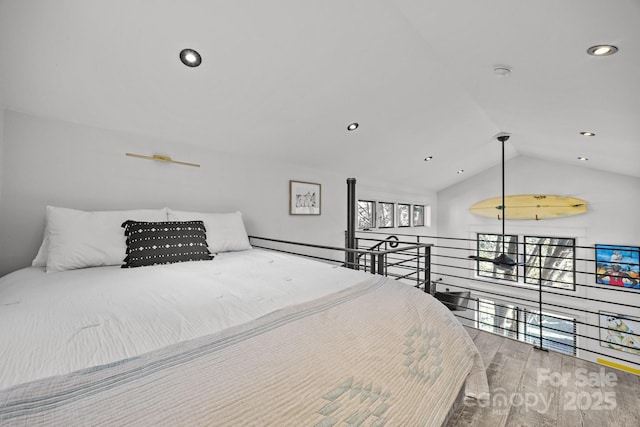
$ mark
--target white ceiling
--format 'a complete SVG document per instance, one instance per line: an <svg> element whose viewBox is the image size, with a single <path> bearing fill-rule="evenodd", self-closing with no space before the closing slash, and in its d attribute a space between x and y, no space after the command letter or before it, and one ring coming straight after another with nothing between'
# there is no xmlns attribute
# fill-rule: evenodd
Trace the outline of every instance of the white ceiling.
<svg viewBox="0 0 640 427"><path fill-rule="evenodd" d="M492 137L500 131L509 132L508 157L519 154L640 177L640 0L360 0L283 0L223 1L201 0L0 0L0 98L5 108L100 127L153 136L266 159L274 158L335 171L342 174L440 190L500 162L500 145ZM201 67L191 69L179 63L178 52L186 46L198 50L204 58ZM605 43L617 45L621 51L611 57L592 57L585 53L590 46ZM508 65L514 72L502 80L493 74L494 65ZM359 121L360 129L347 133L347 123ZM595 131L596 137L584 138L579 131ZM588 156L589 162L578 162L577 156Z"/></svg>

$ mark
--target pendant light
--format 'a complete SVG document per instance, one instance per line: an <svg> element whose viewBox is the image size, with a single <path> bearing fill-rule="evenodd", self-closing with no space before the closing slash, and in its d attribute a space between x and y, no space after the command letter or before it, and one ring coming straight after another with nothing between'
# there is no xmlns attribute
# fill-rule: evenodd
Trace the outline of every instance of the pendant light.
<svg viewBox="0 0 640 427"><path fill-rule="evenodd" d="M491 262L499 269L506 271L511 271L516 266L516 262L506 254L505 245L505 220L506 216L505 195L505 142L509 139L510 135L502 133L497 136L497 140L501 142L502 146L502 201L501 205L502 217L501 215L502 223L502 252L496 257L492 259L473 255L468 258L480 261Z"/></svg>

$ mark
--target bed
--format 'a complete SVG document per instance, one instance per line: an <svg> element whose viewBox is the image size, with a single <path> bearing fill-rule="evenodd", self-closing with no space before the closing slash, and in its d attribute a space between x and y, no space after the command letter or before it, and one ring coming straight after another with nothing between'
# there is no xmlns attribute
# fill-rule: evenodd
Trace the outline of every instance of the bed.
<svg viewBox="0 0 640 427"><path fill-rule="evenodd" d="M117 265L100 265L106 255L89 262L79 254L104 251L108 243L94 237L72 256L56 254L61 247L68 252L88 233L77 216L61 227L54 208L47 211L47 226L39 255L32 266L0 278L0 425L273 425L277 426L388 425L442 425L456 400L485 398L488 390L482 360L471 339L447 308L429 295L398 281L296 256L250 247L239 214L224 218L200 215L206 227L208 248L216 248L213 259L128 268ZM129 242L122 240L121 255L132 253ZM114 220L133 217L132 212L120 212ZM63 228L71 224L76 232L72 237ZM176 221L167 211L158 218ZM195 212L183 216L193 220Z"/></svg>

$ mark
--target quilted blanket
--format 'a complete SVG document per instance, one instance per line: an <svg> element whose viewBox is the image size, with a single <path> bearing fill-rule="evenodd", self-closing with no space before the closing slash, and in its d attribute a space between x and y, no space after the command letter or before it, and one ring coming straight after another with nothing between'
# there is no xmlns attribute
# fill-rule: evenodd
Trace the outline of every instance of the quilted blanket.
<svg viewBox="0 0 640 427"><path fill-rule="evenodd" d="M0 425L135 425L304 426L361 425L376 426L436 426L442 424L463 386L466 398L478 398L488 391L482 360L468 334L446 308L435 299L409 286L378 276L372 276L370 280L329 296L280 310L250 322L204 337L183 342L115 363L19 385L0 391Z"/></svg>

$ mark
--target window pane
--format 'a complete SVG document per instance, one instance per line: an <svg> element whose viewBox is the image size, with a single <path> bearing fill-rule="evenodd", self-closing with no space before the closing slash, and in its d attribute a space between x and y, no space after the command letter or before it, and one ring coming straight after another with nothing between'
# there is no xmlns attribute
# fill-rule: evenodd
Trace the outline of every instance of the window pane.
<svg viewBox="0 0 640 427"><path fill-rule="evenodd" d="M503 252L502 235L488 234L478 233L477 238L477 249L479 257L493 260ZM491 261L477 261L477 274L480 276L513 281L518 281L517 266L510 270L504 270L499 268ZM505 235L505 239L504 250L508 256L514 260L518 260L517 236L513 235Z"/></svg>
<svg viewBox="0 0 640 427"><path fill-rule="evenodd" d="M574 252L575 244L575 240L571 238L531 237L525 237L525 282L532 284L539 284L541 279L543 286L556 287L566 289L575 289L575 281L574 277L575 267L575 257Z"/></svg>
<svg viewBox="0 0 640 427"><path fill-rule="evenodd" d="M395 226L394 209L394 204L390 203L380 202L378 205L378 228L390 228Z"/></svg>
<svg viewBox="0 0 640 427"><path fill-rule="evenodd" d="M409 227L410 225L410 205L406 204L398 204L398 226L401 227Z"/></svg>
<svg viewBox="0 0 640 427"><path fill-rule="evenodd" d="M509 304L497 303L493 301L484 299L480 299L478 309L478 329L484 330L496 334L506 336L513 338L517 338L518 325L517 322L517 308Z"/></svg>
<svg viewBox="0 0 640 427"><path fill-rule="evenodd" d="M371 201L364 201L360 200L358 203L358 229L368 229L375 228L375 202Z"/></svg>
<svg viewBox="0 0 640 427"><path fill-rule="evenodd" d="M570 355L575 355L575 319L549 314L543 312L542 317L542 337L543 347L555 350ZM539 346L540 344L540 333L539 312L533 311L525 311L526 315L525 324L524 341Z"/></svg>
<svg viewBox="0 0 640 427"><path fill-rule="evenodd" d="M413 225L414 227L419 226L424 226L424 206L422 205L413 205Z"/></svg>

